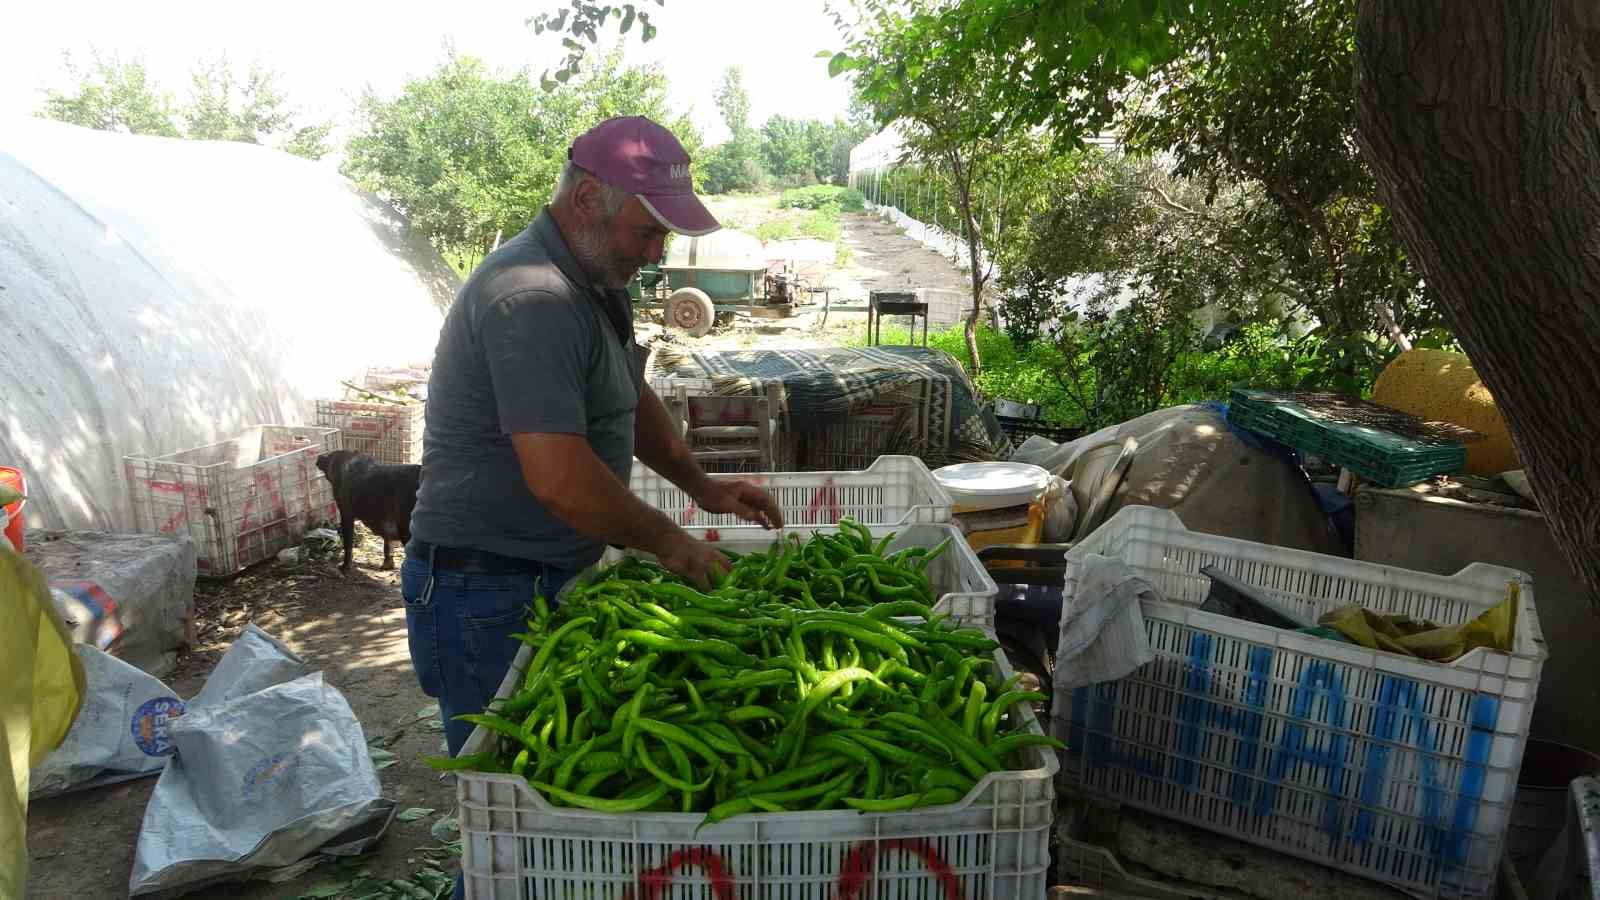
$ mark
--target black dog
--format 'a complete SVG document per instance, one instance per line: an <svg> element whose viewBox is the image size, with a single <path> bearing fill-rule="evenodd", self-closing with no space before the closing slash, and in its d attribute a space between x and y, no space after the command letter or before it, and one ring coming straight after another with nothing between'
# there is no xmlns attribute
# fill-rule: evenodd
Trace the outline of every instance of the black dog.
<svg viewBox="0 0 1600 900"><path fill-rule="evenodd" d="M344 554L341 570L348 572L351 565L355 522L360 521L384 540L384 570L394 569L391 541L399 541L403 547L410 537L409 523L416 500L420 479L421 465L400 465L382 464L369 454L348 450L338 450L317 457L317 465L331 483L341 517L340 530Z"/></svg>

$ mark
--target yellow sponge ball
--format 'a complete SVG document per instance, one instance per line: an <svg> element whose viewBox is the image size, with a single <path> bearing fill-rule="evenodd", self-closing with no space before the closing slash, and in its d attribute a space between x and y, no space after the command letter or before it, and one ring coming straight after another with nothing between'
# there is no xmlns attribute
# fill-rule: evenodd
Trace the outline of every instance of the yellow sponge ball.
<svg viewBox="0 0 1600 900"><path fill-rule="evenodd" d="M1521 467L1508 431L1492 396L1465 355L1439 350L1416 348L1400 355L1385 368L1374 385L1373 402L1405 412L1423 419L1447 422L1484 434L1484 439L1467 444L1467 473L1490 476Z"/></svg>

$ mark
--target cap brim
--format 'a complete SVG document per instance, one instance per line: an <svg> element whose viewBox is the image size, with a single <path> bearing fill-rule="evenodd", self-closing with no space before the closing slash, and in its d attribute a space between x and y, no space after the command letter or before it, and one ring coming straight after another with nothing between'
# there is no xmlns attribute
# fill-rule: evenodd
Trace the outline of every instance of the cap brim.
<svg viewBox="0 0 1600 900"><path fill-rule="evenodd" d="M636 195L642 204L662 226L678 234L692 237L705 235L720 229L721 225L693 193L648 197L642 194Z"/></svg>

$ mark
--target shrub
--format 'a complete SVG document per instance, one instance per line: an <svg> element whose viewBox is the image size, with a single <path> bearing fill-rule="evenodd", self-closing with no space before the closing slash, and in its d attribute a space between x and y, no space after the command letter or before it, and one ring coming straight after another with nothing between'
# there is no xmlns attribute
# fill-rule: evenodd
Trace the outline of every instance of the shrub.
<svg viewBox="0 0 1600 900"><path fill-rule="evenodd" d="M779 218L762 222L755 230L756 237L763 241L780 240L788 239L794 235L794 227L791 221Z"/></svg>
<svg viewBox="0 0 1600 900"><path fill-rule="evenodd" d="M823 206L806 215L799 225L801 233L808 236L831 242L837 241L841 232L837 206Z"/></svg>
<svg viewBox="0 0 1600 900"><path fill-rule="evenodd" d="M816 210L824 207L831 206L838 210L857 212L864 210L864 198L860 191L835 185L819 184L782 191L779 201L779 208L795 208Z"/></svg>

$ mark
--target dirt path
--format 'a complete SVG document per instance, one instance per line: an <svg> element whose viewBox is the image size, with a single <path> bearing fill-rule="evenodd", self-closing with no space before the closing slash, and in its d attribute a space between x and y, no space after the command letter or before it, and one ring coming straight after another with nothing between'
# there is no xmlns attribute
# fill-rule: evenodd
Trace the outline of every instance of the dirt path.
<svg viewBox="0 0 1600 900"><path fill-rule="evenodd" d="M410 666L397 574L379 571L382 544L364 531L353 573L341 578L332 559L293 566L268 563L222 584L201 584L196 591L197 646L180 660L179 669L167 683L182 697L192 696L240 629L251 620L289 645L346 696L370 740L378 740L398 761L379 772L384 794L403 808L428 807L436 812L412 822L395 821L383 840L363 862L374 878L405 879L425 864L417 848L437 845L429 827L454 811L453 786L420 761L423 756L441 753L442 733L417 712L433 703L419 690ZM155 777L31 805L29 814L30 898L97 898L125 896L137 837ZM947 260L904 236L894 225L867 214L843 214L841 242L848 252L816 240L776 241L768 249L780 256L792 252L808 277L833 286L836 303L865 304L868 289L931 288L957 297L949 304L934 296L933 327L953 323L965 300L966 276ZM824 328L819 304L790 319L743 319L699 339L673 335L675 342L711 349L800 348L860 343L864 330L864 315L831 313ZM331 878L325 867L280 884L257 882L203 890L192 895L250 900L297 898ZM776 213L775 197L717 198L716 213L752 229ZM639 317L641 340L659 333L660 325Z"/></svg>
<svg viewBox="0 0 1600 900"><path fill-rule="evenodd" d="M180 696L192 696L245 623L252 621L290 646L348 699L368 738L396 755L397 762L379 772L384 796L395 800L401 809L424 806L437 812L412 822L394 821L387 835L364 862L377 878L406 878L417 869L416 849L439 843L430 836L430 825L454 810L454 788L421 762L423 756L441 753L442 734L416 713L433 702L422 694L410 667L397 573L381 571L381 544L366 532L351 575L341 578L334 561L315 561L293 566L268 563L227 582L197 587L198 646L181 658L178 670L168 683ZM103 898L126 896L138 831L156 779L152 778L36 803L30 806L28 839L30 858L29 898ZM258 882L199 891L193 896L226 896L239 900L298 897L329 877L325 870L315 870L281 885Z"/></svg>

